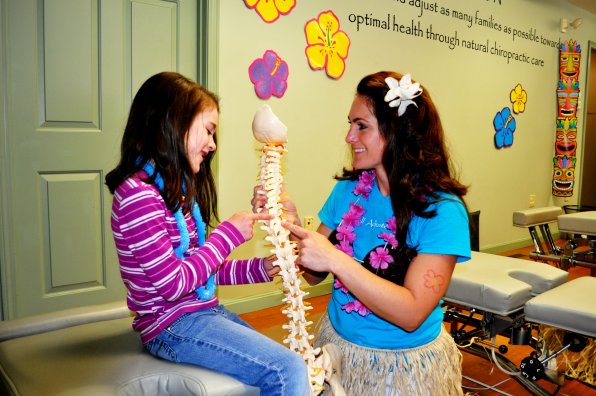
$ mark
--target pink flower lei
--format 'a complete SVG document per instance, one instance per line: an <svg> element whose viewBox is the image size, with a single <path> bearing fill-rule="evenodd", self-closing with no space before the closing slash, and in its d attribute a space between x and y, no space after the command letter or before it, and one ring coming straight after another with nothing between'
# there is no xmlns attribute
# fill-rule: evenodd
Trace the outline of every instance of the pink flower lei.
<svg viewBox="0 0 596 396"><path fill-rule="evenodd" d="M368 199L373 187L373 182L376 176L374 171L366 171L361 173L358 182L352 193L359 198L354 202L350 202L350 209L342 216L342 220L337 228L337 239L339 243L335 245L336 248L350 256L354 257L353 244L357 236L354 231L355 227L359 226L361 219L365 212L364 208L358 204L360 198ZM387 221L387 229L392 232L382 232L377 236L385 241L384 247L377 247L369 256L371 266L376 269L385 269L394 261L387 248L388 243L393 248L397 247L398 243L396 239L396 220L394 216ZM366 306L356 299L341 306L348 313L355 312L362 316L366 316L371 312ZM336 278L334 282L334 288L339 289L350 297L349 290Z"/></svg>

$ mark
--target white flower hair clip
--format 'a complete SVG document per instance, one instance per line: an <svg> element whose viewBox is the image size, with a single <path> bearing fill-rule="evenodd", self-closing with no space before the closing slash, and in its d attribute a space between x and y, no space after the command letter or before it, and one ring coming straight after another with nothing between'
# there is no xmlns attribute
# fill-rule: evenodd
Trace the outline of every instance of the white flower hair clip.
<svg viewBox="0 0 596 396"><path fill-rule="evenodd" d="M384 101L389 103L389 107L398 107L398 116L402 115L410 104L418 105L411 99L418 97L423 91L419 83L412 83L410 73L404 75L400 81L399 81L392 77L387 77L385 81L389 88L389 90L385 96Z"/></svg>

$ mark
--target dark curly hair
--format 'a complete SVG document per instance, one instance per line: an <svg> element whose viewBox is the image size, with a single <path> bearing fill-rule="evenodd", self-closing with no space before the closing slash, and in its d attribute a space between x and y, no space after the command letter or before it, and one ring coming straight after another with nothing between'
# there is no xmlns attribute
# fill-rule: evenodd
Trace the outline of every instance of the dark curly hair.
<svg viewBox="0 0 596 396"><path fill-rule="evenodd" d="M191 209L192 199L185 199L181 205L182 197L193 198L198 204L205 223L209 226L212 217L217 218L217 196L211 166L214 152L210 152L201 163L199 172L195 175L186 156L185 139L192 122L197 115L206 110L215 109L219 112L219 105L217 96L192 80L176 72L161 72L147 79L137 92L131 106L121 145L121 158L119 164L106 175L105 182L112 194L122 182L136 173L149 161L153 161L156 170L163 178L164 188L161 194L168 208L174 213L182 205L184 213ZM183 183L186 188L186 194L183 193Z"/></svg>
<svg viewBox="0 0 596 396"><path fill-rule="evenodd" d="M406 247L406 238L410 221L413 215L429 219L437 214L434 210L428 210L430 204L440 199L439 192L452 193L464 202L463 197L467 192L467 188L454 177L445 142L444 133L439 115L427 89L423 87L423 93L412 100L417 104L408 106L402 115L398 117L398 107L390 107L384 99L389 89L385 79L390 76L399 81L403 76L397 72L382 71L364 77L357 86L356 95L365 99L377 120L380 132L386 143L382 163L387 173L389 182L391 202L397 225L396 237L401 247ZM365 169L350 169L344 168L342 176L335 176L339 180L355 180Z"/></svg>

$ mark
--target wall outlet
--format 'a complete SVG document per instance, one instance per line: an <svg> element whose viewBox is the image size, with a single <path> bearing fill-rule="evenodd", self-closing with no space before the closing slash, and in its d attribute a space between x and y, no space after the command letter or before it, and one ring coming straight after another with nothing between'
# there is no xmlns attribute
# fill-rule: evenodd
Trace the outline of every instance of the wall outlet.
<svg viewBox="0 0 596 396"><path fill-rule="evenodd" d="M312 216L305 216L304 219L304 228L308 230L314 230L314 217Z"/></svg>
<svg viewBox="0 0 596 396"><path fill-rule="evenodd" d="M536 195L534 194L530 194L529 197L528 204L529 208L531 208L535 207L536 201Z"/></svg>

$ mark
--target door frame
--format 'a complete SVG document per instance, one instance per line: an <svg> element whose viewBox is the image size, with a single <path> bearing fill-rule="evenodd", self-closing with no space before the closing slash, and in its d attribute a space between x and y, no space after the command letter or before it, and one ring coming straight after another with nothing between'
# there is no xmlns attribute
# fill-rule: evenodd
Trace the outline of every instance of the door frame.
<svg viewBox="0 0 596 396"><path fill-rule="evenodd" d="M219 37L218 33L219 7L219 0L199 0L197 12L197 33L198 37L197 44L197 82L212 91L217 92L218 84L218 47Z"/></svg>
<svg viewBox="0 0 596 396"><path fill-rule="evenodd" d="M6 0L0 0L0 143L0 245L3 249L0 249L0 320L4 320L4 302L6 299L7 288L13 283L13 276L8 265L12 252L12 238L11 234L7 229L7 225L12 223L10 207L10 197L8 193L8 185L10 185L8 166L10 165L8 158L8 142L6 109L7 99L6 100L7 90L6 86L7 78L6 74L7 44L7 8Z"/></svg>
<svg viewBox="0 0 596 396"><path fill-rule="evenodd" d="M581 145L581 169L579 186L577 200L578 205L587 204L594 205L594 202L582 202L582 191L584 186L584 182L586 182L585 175L585 159L587 155L590 155L589 151L586 145L587 139L587 134L589 133L588 124L588 103L590 95L590 80L594 78L596 86L596 75L592 75L591 70L592 64L592 60L596 58L596 41L590 40L589 39L587 47L586 75L584 87L584 91L583 118L582 129L583 129ZM596 130L596 125L592 125L592 129ZM591 153L591 155L596 155L596 153ZM595 135L592 139L596 139Z"/></svg>
<svg viewBox="0 0 596 396"><path fill-rule="evenodd" d="M219 53L218 49L219 37L219 26L218 22L220 13L219 0L199 0L197 10L197 82L212 92L218 92L218 75ZM217 176L219 172L219 151L216 151L211 164L217 190L219 190L219 180Z"/></svg>

